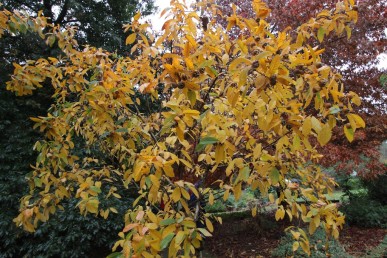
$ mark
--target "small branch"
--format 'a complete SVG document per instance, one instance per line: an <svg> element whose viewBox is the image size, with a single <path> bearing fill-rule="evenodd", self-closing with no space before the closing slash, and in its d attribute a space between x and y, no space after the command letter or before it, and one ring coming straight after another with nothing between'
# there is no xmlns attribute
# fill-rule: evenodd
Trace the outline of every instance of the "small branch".
<svg viewBox="0 0 387 258"><path fill-rule="evenodd" d="M277 139L263 147L262 149L265 149L273 145L278 142L281 138L287 135L288 135L294 131L289 130L287 133L277 138Z"/></svg>
<svg viewBox="0 0 387 258"><path fill-rule="evenodd" d="M134 105L136 109L136 112L131 111L133 110L128 109L131 113L135 115L144 123L146 123L146 122L142 116L141 117L139 109L136 103L134 101ZM149 133L151 137L154 142L154 144L157 144L158 141L157 140L153 134L154 133L150 132Z"/></svg>
<svg viewBox="0 0 387 258"><path fill-rule="evenodd" d="M221 73L219 74L215 77L211 83L210 87L208 91L203 99L203 101L202 106L199 108L201 112L203 108L205 104L205 103L209 97L209 95L214 87L216 82L223 73Z"/></svg>

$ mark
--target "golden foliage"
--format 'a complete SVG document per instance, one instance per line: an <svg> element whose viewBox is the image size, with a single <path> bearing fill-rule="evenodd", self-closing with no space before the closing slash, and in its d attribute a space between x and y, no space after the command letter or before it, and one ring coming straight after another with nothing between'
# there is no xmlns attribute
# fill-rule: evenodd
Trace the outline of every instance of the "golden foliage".
<svg viewBox="0 0 387 258"><path fill-rule="evenodd" d="M46 221L65 198L78 198L80 213L91 213L108 218L109 212L118 212L114 207L101 209L99 200L102 190L108 190L107 198L120 198L119 189L137 186L138 197L130 210L125 213L125 225L113 249L121 248L124 257L153 257L168 247L170 256L176 256L179 250L186 256L194 255L204 236L208 237L214 229L208 213L199 217L198 206L189 202L209 196L208 201L213 204L215 192L209 185L222 189L226 201L231 191L238 199L247 185L267 196L270 187L277 185L285 189L285 179L296 177L302 180L299 193L286 190L276 199L270 194L270 200L278 204L276 219L297 217L308 223L310 232L321 226L336 238L345 218L332 204L321 205L325 193L331 190L335 183L309 162L321 157L310 139L315 138L322 146L328 142L337 121L350 123L344 128L347 139L352 140L354 131L366 125L359 116L352 113L352 104L360 105L360 98L353 92L346 94L339 75L321 62L322 49L308 45L308 38L315 37L321 42L330 33L350 33L349 23L356 21L357 17L351 2L338 3L335 11L324 11L298 28L275 33L270 32L270 25L264 19L271 12L262 1L254 0L253 7L257 15L257 20L240 18L235 12L229 19L228 29L238 26L243 33L235 40L213 20L207 21L205 28L201 28L200 11L210 16L222 15L217 6L208 1L202 1L190 11L181 2L173 1L170 9L163 12L167 19L163 26L163 34L157 39L147 31L148 25L139 23L140 13L124 30L132 32L125 42L132 45L132 57L120 56L87 46L81 49L73 38L74 30L52 26L43 16L32 18L20 13L0 12L0 36L6 32L11 33L37 32L49 47L56 43L64 54L59 58L31 60L22 65L16 63L12 80L7 83L7 88L19 95L29 94L49 81L55 91L53 96L55 103L45 117L32 118L36 128L45 133L45 139L36 143L34 147L39 153L30 182L31 194L22 198L20 215L14 221L28 231L34 231L40 221ZM81 139L89 146L98 146L105 155L117 161L113 164L107 164L91 156L79 157L75 153L77 139ZM300 248L309 253L309 243L303 230L294 233L296 240L293 250ZM309 208L296 202L298 194L302 194L313 204ZM159 111L141 109L157 101L162 101ZM218 175L216 179L208 182L214 172ZM198 220L202 220L203 227L197 227Z"/></svg>

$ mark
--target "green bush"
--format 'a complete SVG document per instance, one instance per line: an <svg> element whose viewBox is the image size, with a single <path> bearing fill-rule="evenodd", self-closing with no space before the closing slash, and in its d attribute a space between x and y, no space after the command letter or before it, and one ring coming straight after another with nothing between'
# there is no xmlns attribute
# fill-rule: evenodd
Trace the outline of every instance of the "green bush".
<svg viewBox="0 0 387 258"><path fill-rule="evenodd" d="M251 208L260 200L258 199L262 199L260 196L259 191L254 191L250 189L252 188L248 188L243 191L242 197L238 200L235 200L235 197L232 193L226 201L223 201L222 194L220 194L220 198L219 199L215 201L213 205L207 205L205 208L206 212L212 213L230 211L238 211ZM219 196L218 194L215 195Z"/></svg>
<svg viewBox="0 0 387 258"><path fill-rule="evenodd" d="M364 227L376 227L387 228L387 206L380 203L367 197L362 197L358 198L354 198L340 208L342 212L346 215L346 221L351 225L356 225Z"/></svg>
<svg viewBox="0 0 387 258"><path fill-rule="evenodd" d="M223 212L227 211L227 208L224 201L222 200L216 200L213 205L207 205L205 208L206 212L211 213Z"/></svg>
<svg viewBox="0 0 387 258"><path fill-rule="evenodd" d="M385 174L377 177L377 179L364 181L363 184L366 188L368 191L368 195L370 199L377 201L384 205L387 205L387 186L386 188L387 182L387 174Z"/></svg>
<svg viewBox="0 0 387 258"><path fill-rule="evenodd" d="M301 257L319 258L334 257L347 258L352 257L344 251L344 249L337 240L330 240L328 243L328 247L327 249L326 235L324 229L319 229L311 236L309 236L310 245L311 249L311 257L304 253L300 247L296 252L292 251L293 242L294 242L293 236L289 233L282 237L278 246L273 250L272 255L274 257L290 257L288 256Z"/></svg>

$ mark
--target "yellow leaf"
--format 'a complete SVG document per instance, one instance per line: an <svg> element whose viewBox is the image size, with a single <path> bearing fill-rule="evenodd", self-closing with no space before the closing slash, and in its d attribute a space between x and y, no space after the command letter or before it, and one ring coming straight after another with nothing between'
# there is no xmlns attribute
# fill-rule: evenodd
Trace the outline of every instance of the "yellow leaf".
<svg viewBox="0 0 387 258"><path fill-rule="evenodd" d="M280 63L281 57L280 55L276 55L272 60L271 64L270 65L270 74L274 74L277 73Z"/></svg>
<svg viewBox="0 0 387 258"><path fill-rule="evenodd" d="M293 146L294 150L299 150L301 146L301 141L298 135L295 135L293 141Z"/></svg>
<svg viewBox="0 0 387 258"><path fill-rule="evenodd" d="M299 247L299 245L300 245L298 241L295 241L293 244L292 248L293 252L297 251Z"/></svg>
<svg viewBox="0 0 387 258"><path fill-rule="evenodd" d="M228 200L230 191L227 189L224 193L223 199L224 201Z"/></svg>
<svg viewBox="0 0 387 258"><path fill-rule="evenodd" d="M209 237L210 237L213 235L204 228L197 228L197 230L201 232L204 236Z"/></svg>
<svg viewBox="0 0 387 258"><path fill-rule="evenodd" d="M242 192L241 185L242 183L241 182L239 183L235 186L234 187L233 189L234 191L235 200L239 200L240 197Z"/></svg>
<svg viewBox="0 0 387 258"><path fill-rule="evenodd" d="M224 145L222 144L217 144L215 151L215 160L217 164L218 164L224 160L225 156Z"/></svg>
<svg viewBox="0 0 387 258"><path fill-rule="evenodd" d="M173 201L176 202L178 202L180 200L181 196L181 192L179 187L175 188L171 196Z"/></svg>
<svg viewBox="0 0 387 258"><path fill-rule="evenodd" d="M182 162L186 167L191 168L192 168L192 164L187 161L183 159L179 159L181 163Z"/></svg>
<svg viewBox="0 0 387 258"><path fill-rule="evenodd" d="M348 114L347 116L352 126L353 123L356 124L356 128L361 128L359 127L365 128L365 123L363 119L358 115L356 114Z"/></svg>
<svg viewBox="0 0 387 258"><path fill-rule="evenodd" d="M285 214L285 210L281 207L278 209L277 210L275 216L275 218L277 221L284 218Z"/></svg>
<svg viewBox="0 0 387 258"><path fill-rule="evenodd" d="M134 21L136 21L140 19L141 13L139 12L138 11L134 17L133 16Z"/></svg>
<svg viewBox="0 0 387 258"><path fill-rule="evenodd" d="M214 230L212 222L207 218L205 218L205 223L207 228L209 232L213 232Z"/></svg>
<svg viewBox="0 0 387 258"><path fill-rule="evenodd" d="M349 92L353 95L352 96L351 102L356 105L359 106L361 105L361 100L357 94L353 92Z"/></svg>
<svg viewBox="0 0 387 258"><path fill-rule="evenodd" d="M271 193L269 195L269 201L272 203L276 202L275 201L274 195Z"/></svg>
<svg viewBox="0 0 387 258"><path fill-rule="evenodd" d="M179 231L176 236L175 242L175 246L179 246L183 241L185 239L186 235L184 231Z"/></svg>
<svg viewBox="0 0 387 258"><path fill-rule="evenodd" d="M230 63L229 67L229 71L235 71L239 65L244 63L245 65L249 65L251 64L251 60L245 58L239 57L241 58L237 58Z"/></svg>
<svg viewBox="0 0 387 258"><path fill-rule="evenodd" d="M291 230L291 234L293 235L294 239L299 240L299 239L301 235L301 234L302 233Z"/></svg>
<svg viewBox="0 0 387 258"><path fill-rule="evenodd" d="M152 221L152 222L157 224L158 223L158 219L157 217L153 212L149 211L147 213L148 218Z"/></svg>
<svg viewBox="0 0 387 258"><path fill-rule="evenodd" d="M174 173L174 171L172 167L170 166L164 166L163 168L165 175L171 178L175 176Z"/></svg>
<svg viewBox="0 0 387 258"><path fill-rule="evenodd" d="M212 205L214 204L214 196L212 192L210 192L209 195L209 204Z"/></svg>
<svg viewBox="0 0 387 258"><path fill-rule="evenodd" d="M237 40L237 43L243 53L246 54L248 53L248 49L247 47L242 40Z"/></svg>
<svg viewBox="0 0 387 258"><path fill-rule="evenodd" d="M252 215L254 218L257 214L257 207L254 207L252 210Z"/></svg>
<svg viewBox="0 0 387 258"><path fill-rule="evenodd" d="M244 69L245 70L242 70L239 76L239 84L238 82L239 87L241 87L245 85L247 80L247 76L248 70Z"/></svg>
<svg viewBox="0 0 387 258"><path fill-rule="evenodd" d="M133 33L127 37L126 40L126 45L130 45L130 44L134 43L134 42L136 39L137 34L135 33Z"/></svg>
<svg viewBox="0 0 387 258"><path fill-rule="evenodd" d="M30 121L31 120L35 122L38 123L42 122L42 119L33 117L30 117Z"/></svg>
<svg viewBox="0 0 387 258"><path fill-rule="evenodd" d="M302 131L303 135L307 136L308 135L310 134L312 127L312 123L310 117L309 117L307 118L306 118L302 126Z"/></svg>
<svg viewBox="0 0 387 258"><path fill-rule="evenodd" d="M88 212L93 213L98 213L98 209L99 203L98 199L89 199L86 204L86 208Z"/></svg>
<svg viewBox="0 0 387 258"><path fill-rule="evenodd" d="M311 235L315 232L317 228L314 222L313 221L309 223L309 232Z"/></svg>
<svg viewBox="0 0 387 258"><path fill-rule="evenodd" d="M188 228L196 228L196 223L193 221L189 220L185 220L182 222L182 226L183 225Z"/></svg>
<svg viewBox="0 0 387 258"><path fill-rule="evenodd" d="M193 70L195 68L193 63L191 59L190 58L186 58L184 59L186 64L189 69Z"/></svg>
<svg viewBox="0 0 387 258"><path fill-rule="evenodd" d="M300 241L300 245L304 252L308 254L309 256L310 254L310 250L309 243L305 241Z"/></svg>
<svg viewBox="0 0 387 258"><path fill-rule="evenodd" d="M122 231L122 232L126 233L124 232L127 232L136 227L140 224L137 223L134 223L126 225Z"/></svg>
<svg viewBox="0 0 387 258"><path fill-rule="evenodd" d="M183 114L194 116L199 116L200 114L201 113L197 110L187 109L183 111Z"/></svg>
<svg viewBox="0 0 387 258"><path fill-rule="evenodd" d="M321 146L323 146L327 144L331 138L332 134L331 129L329 125L330 124L325 124L322 128L320 132L318 134L317 139Z"/></svg>
<svg viewBox="0 0 387 258"><path fill-rule="evenodd" d="M183 188L181 188L181 193L183 197L187 200L189 200L191 197L189 193Z"/></svg>
<svg viewBox="0 0 387 258"><path fill-rule="evenodd" d="M143 253L142 251L142 255L145 257L143 258L152 258L155 256L153 255L148 252L144 251Z"/></svg>
<svg viewBox="0 0 387 258"><path fill-rule="evenodd" d="M311 120L312 127L316 133L319 133L322 128L321 129L321 124L319 120L314 117L312 117Z"/></svg>
<svg viewBox="0 0 387 258"><path fill-rule="evenodd" d="M164 9L163 9L161 13L160 14L160 18L164 16L166 12L170 10L172 8L169 7Z"/></svg>
<svg viewBox="0 0 387 258"><path fill-rule="evenodd" d="M151 230L154 230L158 228L160 226L156 223L146 223L146 227Z"/></svg>

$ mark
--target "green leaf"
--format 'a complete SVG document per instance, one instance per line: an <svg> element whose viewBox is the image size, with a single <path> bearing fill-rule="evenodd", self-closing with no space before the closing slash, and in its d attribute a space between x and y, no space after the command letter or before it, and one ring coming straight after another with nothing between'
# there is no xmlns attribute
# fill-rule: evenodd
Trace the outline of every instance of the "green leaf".
<svg viewBox="0 0 387 258"><path fill-rule="evenodd" d="M199 68L201 68L208 67L212 65L214 61L212 60L206 60L202 62L199 66Z"/></svg>
<svg viewBox="0 0 387 258"><path fill-rule="evenodd" d="M189 100L190 100L191 105L194 106L196 102L196 93L194 91L190 90L189 89L187 95Z"/></svg>
<svg viewBox="0 0 387 258"><path fill-rule="evenodd" d="M95 192L97 193L101 193L101 189L95 186L90 186L90 189Z"/></svg>
<svg viewBox="0 0 387 258"><path fill-rule="evenodd" d="M203 138L202 138L197 146L196 145L195 151L198 152L199 152L204 149L207 145L217 143L218 141L218 139L213 137L205 137Z"/></svg>
<svg viewBox="0 0 387 258"><path fill-rule="evenodd" d="M120 132L125 133L129 132L128 131L128 129L126 128L120 128L114 131L118 133Z"/></svg>
<svg viewBox="0 0 387 258"><path fill-rule="evenodd" d="M118 258L123 256L124 255L120 252L115 252L110 254L106 257L109 258Z"/></svg>
<svg viewBox="0 0 387 258"><path fill-rule="evenodd" d="M19 29L21 33L25 34L27 31L27 26L26 25L22 23L21 25L20 23L20 28Z"/></svg>
<svg viewBox="0 0 387 258"><path fill-rule="evenodd" d="M34 177L34 183L36 187L41 187L42 185L41 179L36 177Z"/></svg>
<svg viewBox="0 0 387 258"><path fill-rule="evenodd" d="M175 233L171 233L169 234L163 239L162 240L160 244L161 249L165 249L169 244L175 235Z"/></svg>
<svg viewBox="0 0 387 258"><path fill-rule="evenodd" d="M175 219L171 218L167 218L167 219L162 220L160 223L161 226L165 226L175 223Z"/></svg>
<svg viewBox="0 0 387 258"><path fill-rule="evenodd" d="M273 168L270 172L269 177L271 179L272 185L276 185L279 181L279 178L280 174L278 169L277 168Z"/></svg>
<svg viewBox="0 0 387 258"><path fill-rule="evenodd" d="M349 127L344 126L344 131L346 138L350 141L348 142L352 142L354 139L354 132L352 128L347 128Z"/></svg>
<svg viewBox="0 0 387 258"><path fill-rule="evenodd" d="M320 43L322 42L325 34L325 31L323 27L320 27L318 31L317 37Z"/></svg>
<svg viewBox="0 0 387 258"><path fill-rule="evenodd" d="M250 173L250 169L247 167L243 167L245 168L241 169L237 178L236 183L240 181L247 181L247 180L249 177Z"/></svg>
<svg viewBox="0 0 387 258"><path fill-rule="evenodd" d="M336 114L339 113L341 109L336 105L332 106L329 110L331 115L332 114Z"/></svg>

